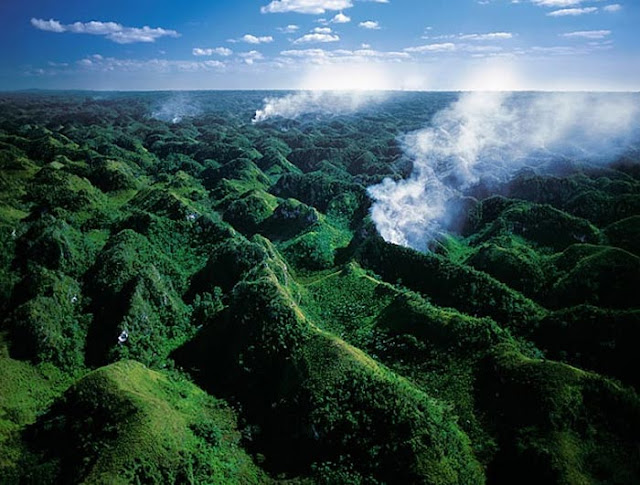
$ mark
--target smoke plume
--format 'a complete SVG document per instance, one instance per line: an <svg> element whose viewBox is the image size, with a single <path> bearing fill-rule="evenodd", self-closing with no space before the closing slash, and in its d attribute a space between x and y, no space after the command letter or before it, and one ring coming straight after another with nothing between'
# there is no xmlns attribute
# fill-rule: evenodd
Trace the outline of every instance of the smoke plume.
<svg viewBox="0 0 640 485"><path fill-rule="evenodd" d="M637 94L585 93L476 93L464 93L452 105L435 115L429 127L406 136L403 141L406 153L413 160L414 168L409 178L401 181L384 180L381 184L370 187L369 192L374 201L371 214L379 232L387 241L425 251L432 240L452 222L456 205L467 189L478 183L490 185L506 182L525 166L543 171L555 161L566 159L603 164L611 161L639 139L640 129L640 98Z"/></svg>
<svg viewBox="0 0 640 485"><path fill-rule="evenodd" d="M190 99L188 95L181 93L176 93L169 98L153 110L152 117L161 121L169 122L174 124L180 122L185 118L198 116L201 112L201 109Z"/></svg>
<svg viewBox="0 0 640 485"><path fill-rule="evenodd" d="M340 115L352 113L385 99L386 95L382 92L346 91L303 91L279 97L270 97L265 99L263 108L256 111L252 122L256 123L279 117L290 119L295 119L307 113L313 113L325 115Z"/></svg>

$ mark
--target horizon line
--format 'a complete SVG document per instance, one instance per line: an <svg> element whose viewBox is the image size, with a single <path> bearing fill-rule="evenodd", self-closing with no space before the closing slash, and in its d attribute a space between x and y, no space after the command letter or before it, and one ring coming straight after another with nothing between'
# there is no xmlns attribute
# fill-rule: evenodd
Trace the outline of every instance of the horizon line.
<svg viewBox="0 0 640 485"><path fill-rule="evenodd" d="M442 93L561 93L595 93L640 94L640 90L616 89L497 89L378 89L315 89L293 88L251 89L214 88L206 89L189 89L185 88L171 89L99 89L77 88L22 88L18 89L0 89L0 94L11 93L84 92L111 93L143 93L200 92L296 92L347 93L433 93L437 92Z"/></svg>

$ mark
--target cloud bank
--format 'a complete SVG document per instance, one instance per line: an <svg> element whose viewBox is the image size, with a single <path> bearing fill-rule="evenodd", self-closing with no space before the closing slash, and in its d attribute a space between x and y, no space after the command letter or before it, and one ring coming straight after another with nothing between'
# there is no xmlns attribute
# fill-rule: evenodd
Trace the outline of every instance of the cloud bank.
<svg viewBox="0 0 640 485"><path fill-rule="evenodd" d="M79 34L86 34L103 36L112 41L121 44L127 44L139 42L155 42L156 39L163 37L179 37L180 34L174 30L159 28L153 28L146 26L140 28L134 27L127 27L117 23L113 22L89 21L91 22L77 22L70 24L63 24L57 20L51 19L47 20L32 18L31 21L32 26L40 30L57 33L62 33L67 32Z"/></svg>
<svg viewBox="0 0 640 485"><path fill-rule="evenodd" d="M359 23L359 27L370 30L379 30L380 28L379 23L380 22L376 21L367 20Z"/></svg>
<svg viewBox="0 0 640 485"><path fill-rule="evenodd" d="M217 47L215 48L193 48L191 53L195 56L211 56L215 54L225 57L227 57L233 54L233 50L223 47Z"/></svg>
<svg viewBox="0 0 640 485"><path fill-rule="evenodd" d="M551 163L567 157L594 163L608 163L632 143L640 139L640 97L636 94L515 93L465 93L456 102L435 116L430 127L405 136L404 143L406 153L414 162L413 172L408 179L395 182L389 179L368 189L373 201L371 216L380 234L388 241L423 251L453 221L456 204L469 188L478 183L491 185L506 182L521 168L530 167L542 170Z"/></svg>
<svg viewBox="0 0 640 485"><path fill-rule="evenodd" d="M343 10L354 6L350 0L274 0L267 5L260 8L262 13L285 13L292 12L306 14L318 15L323 14L327 11Z"/></svg>
<svg viewBox="0 0 640 485"><path fill-rule="evenodd" d="M552 17L577 16L587 14L594 13L598 11L598 7L586 7L582 8L573 8L561 9L550 12L545 15Z"/></svg>

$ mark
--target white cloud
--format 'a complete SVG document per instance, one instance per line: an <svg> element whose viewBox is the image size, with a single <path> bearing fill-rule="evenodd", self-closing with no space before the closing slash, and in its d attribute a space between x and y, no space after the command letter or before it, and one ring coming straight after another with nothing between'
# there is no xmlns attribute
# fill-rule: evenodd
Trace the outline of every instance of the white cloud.
<svg viewBox="0 0 640 485"><path fill-rule="evenodd" d="M405 52L417 53L438 52L450 52L456 50L456 45L453 43L436 43L434 44L428 44L420 46L413 47L409 47L404 49Z"/></svg>
<svg viewBox="0 0 640 485"><path fill-rule="evenodd" d="M331 22L341 24L345 23L349 23L352 19L350 17L341 12L337 14L336 14L331 21Z"/></svg>
<svg viewBox="0 0 640 485"><path fill-rule="evenodd" d="M562 8L567 7L575 6L581 4L585 0L532 0L532 3L539 6L546 7Z"/></svg>
<svg viewBox="0 0 640 485"><path fill-rule="evenodd" d="M120 24L113 22L90 21L85 23L80 22L76 22L66 25L65 29L70 32L77 33L82 33L96 35L108 35L120 32L122 32L123 28Z"/></svg>
<svg viewBox="0 0 640 485"><path fill-rule="evenodd" d="M461 47L466 51L472 53L495 53L502 52L503 48L498 46L482 45L465 45Z"/></svg>
<svg viewBox="0 0 640 485"><path fill-rule="evenodd" d="M281 27L277 28L278 31L284 33L294 33L299 30L299 26L298 25L290 24L285 27Z"/></svg>
<svg viewBox="0 0 640 485"><path fill-rule="evenodd" d="M153 29L146 26L140 29L136 28L129 28L119 32L115 32L106 36L109 39L117 43L126 44L140 42L155 42L156 39L164 36L177 37L179 36L177 32L172 30L167 30L160 28Z"/></svg>
<svg viewBox="0 0 640 485"><path fill-rule="evenodd" d="M264 57L260 52L253 50L251 51L238 54L241 58L243 58L245 63L250 65L254 64L254 61L263 59Z"/></svg>
<svg viewBox="0 0 640 485"><path fill-rule="evenodd" d="M586 7L584 8L574 8L562 9L553 11L546 14L548 16L554 17L567 16L576 16L593 13L599 9L596 7Z"/></svg>
<svg viewBox="0 0 640 485"><path fill-rule="evenodd" d="M605 11L611 13L620 11L622 8L623 7L619 4L613 4L603 7L604 12Z"/></svg>
<svg viewBox="0 0 640 485"><path fill-rule="evenodd" d="M561 34L562 37L571 38L577 38L592 39L590 40L597 39L602 39L610 35L612 31L606 30L592 30L590 31L578 31Z"/></svg>
<svg viewBox="0 0 640 485"><path fill-rule="evenodd" d="M303 36L297 39L293 42L294 44L309 43L319 43L336 42L340 40L339 36L335 34L323 33L311 33Z"/></svg>
<svg viewBox="0 0 640 485"><path fill-rule="evenodd" d="M312 30L315 33L320 33L327 34L332 33L332 29L328 27L317 27Z"/></svg>
<svg viewBox="0 0 640 485"><path fill-rule="evenodd" d="M126 44L140 42L155 42L156 39L167 36L170 37L179 37L179 33L173 30L159 28L153 28L146 26L140 28L134 27L126 27L120 24L113 22L90 21L85 23L79 22L63 25L59 21L51 19L47 21L42 19L31 18L31 24L36 28L46 31L60 33L67 32L79 34L86 34L103 36L112 41L121 44Z"/></svg>
<svg viewBox="0 0 640 485"><path fill-rule="evenodd" d="M145 60L135 59L121 59L95 55L79 60L76 64L84 69L100 72L160 72L164 73L169 72L189 72L218 71L225 67L225 63L215 60L195 61L157 59L149 59Z"/></svg>
<svg viewBox="0 0 640 485"><path fill-rule="evenodd" d="M240 40L247 43L251 44L255 44L268 43L273 42L273 37L271 36L262 36L258 37L251 34L245 34Z"/></svg>
<svg viewBox="0 0 640 485"><path fill-rule="evenodd" d="M491 32L493 33L477 34L464 34L459 36L458 38L464 40L484 41L497 40L501 40L510 39L513 37L513 33L503 32Z"/></svg>
<svg viewBox="0 0 640 485"><path fill-rule="evenodd" d="M216 68L224 67L226 65L222 62L213 60L206 60L208 61L203 61L201 64L206 67L209 68L215 67Z"/></svg>
<svg viewBox="0 0 640 485"><path fill-rule="evenodd" d="M532 55L555 56L574 56L585 53L584 51L578 48L569 46L532 46L529 50Z"/></svg>
<svg viewBox="0 0 640 485"><path fill-rule="evenodd" d="M380 29L379 23L378 21L374 21L368 20L369 21L364 21L359 23L359 26L366 29L372 30L376 30Z"/></svg>
<svg viewBox="0 0 640 485"><path fill-rule="evenodd" d="M409 54L405 52L389 51L381 51L373 50L369 48L365 48L353 51L341 50L335 52L342 55L348 55L357 57L370 58L393 59L406 59L411 58ZM384 2L378 2L381 3L386 3Z"/></svg>
<svg viewBox="0 0 640 485"><path fill-rule="evenodd" d="M337 11L353 7L351 0L273 0L267 5L261 8L261 13L280 13L293 12L297 13L318 15L323 14L327 11Z"/></svg>
<svg viewBox="0 0 640 485"><path fill-rule="evenodd" d="M59 21L52 19L46 20L33 18L31 20L31 24L35 27L41 30L52 32L63 33L66 29Z"/></svg>
<svg viewBox="0 0 640 485"><path fill-rule="evenodd" d="M288 58L298 58L312 64L344 64L353 65L359 63L367 63L373 61L398 61L407 60L412 57L407 52L387 51L379 51L368 48L353 50L340 49L334 50L326 50L318 48L313 49L297 49L281 51L281 55Z"/></svg>
<svg viewBox="0 0 640 485"><path fill-rule="evenodd" d="M194 48L191 53L195 56L211 56L215 54L227 57L231 55L233 52L232 50L224 47L218 47L214 48Z"/></svg>
<svg viewBox="0 0 640 485"><path fill-rule="evenodd" d="M312 62L319 63L332 57L333 55L331 51L327 51L323 49L317 48L311 49L298 49L286 50L279 53L283 56L293 58L299 58L307 60Z"/></svg>
<svg viewBox="0 0 640 485"><path fill-rule="evenodd" d="M567 55L587 55L596 51L609 49L613 48L613 41L602 41L612 32L603 30L585 31L571 32L558 35L567 38L583 38L589 40L596 40L601 42L591 44L581 43L572 45L556 46L508 47L497 42L487 43L465 42L461 39L477 40L474 34L461 34L441 36L441 38L453 40L408 47L404 48L404 52L414 54L430 54L447 55L459 60L465 57L472 58L518 58L531 57L539 59L550 56ZM508 39L508 36L498 36L493 39ZM460 39L461 41L454 41L453 39ZM493 38L488 36L487 40Z"/></svg>
<svg viewBox="0 0 640 485"><path fill-rule="evenodd" d="M520 53L534 59L547 59L558 56L570 56L574 58L578 56L587 56L597 51L609 50L613 48L613 40L604 38L592 38L591 42L581 43L577 43L572 45L550 46L533 46L525 50ZM572 36L576 38L581 38L581 36ZM587 36L584 40L591 40Z"/></svg>

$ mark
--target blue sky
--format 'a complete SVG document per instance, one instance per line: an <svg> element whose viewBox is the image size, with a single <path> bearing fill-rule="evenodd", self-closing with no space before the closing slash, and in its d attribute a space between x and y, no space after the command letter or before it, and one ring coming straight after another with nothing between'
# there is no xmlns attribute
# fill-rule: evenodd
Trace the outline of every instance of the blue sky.
<svg viewBox="0 0 640 485"><path fill-rule="evenodd" d="M169 89L404 89L415 90L508 89L574 90L640 90L640 2L632 0L248 0L241 1L87 0L3 0L0 4L0 89L38 88L120 90Z"/></svg>

